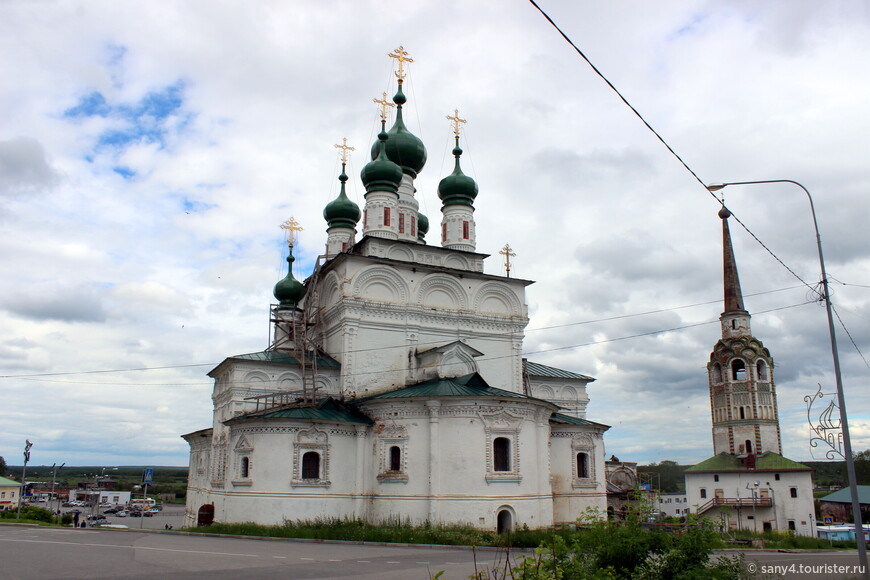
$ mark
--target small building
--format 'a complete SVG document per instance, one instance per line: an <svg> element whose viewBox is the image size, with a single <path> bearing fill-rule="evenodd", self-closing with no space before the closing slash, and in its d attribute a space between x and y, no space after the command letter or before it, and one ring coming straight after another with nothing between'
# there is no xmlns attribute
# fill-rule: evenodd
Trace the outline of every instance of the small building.
<svg viewBox="0 0 870 580"><path fill-rule="evenodd" d="M839 525L819 525L817 528L819 538L831 541L850 541L854 542L856 538L855 529L853 526ZM865 542L870 541L870 525L866 524L863 526Z"/></svg>
<svg viewBox="0 0 870 580"><path fill-rule="evenodd" d="M827 518L831 518L831 521L837 523L849 522L853 521L850 489L847 487L820 498L820 515L823 522ZM870 486L857 485L857 489L862 519L863 522L870 520L870 491Z"/></svg>
<svg viewBox="0 0 870 580"><path fill-rule="evenodd" d="M815 512L811 481L811 468L772 452L766 452L753 457L754 464L750 466L747 458L721 453L688 469L685 474L688 503L694 513L722 519L724 528L735 530L746 529L760 532L775 530L792 531L802 535L814 536Z"/></svg>
<svg viewBox="0 0 870 580"><path fill-rule="evenodd" d="M4 477L0 477L0 510L11 509L9 508L17 507L21 485L19 482Z"/></svg>
<svg viewBox="0 0 870 580"><path fill-rule="evenodd" d="M655 509L658 514L663 517L685 517L689 512L689 506L686 493L676 493L661 493L656 496Z"/></svg>

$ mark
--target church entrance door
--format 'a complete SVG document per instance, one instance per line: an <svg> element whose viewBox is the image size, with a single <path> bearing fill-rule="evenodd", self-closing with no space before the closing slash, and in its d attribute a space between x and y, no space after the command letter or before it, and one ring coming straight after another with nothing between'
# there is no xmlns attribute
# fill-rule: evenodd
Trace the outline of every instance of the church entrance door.
<svg viewBox="0 0 870 580"><path fill-rule="evenodd" d="M511 533L513 526L511 513L507 510L502 510L498 513L497 520L497 532L500 534Z"/></svg>

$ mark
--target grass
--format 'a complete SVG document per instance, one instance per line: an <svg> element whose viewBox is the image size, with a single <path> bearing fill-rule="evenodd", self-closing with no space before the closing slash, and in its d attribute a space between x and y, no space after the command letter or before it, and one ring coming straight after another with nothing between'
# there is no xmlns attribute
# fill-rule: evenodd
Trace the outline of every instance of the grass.
<svg viewBox="0 0 870 580"><path fill-rule="evenodd" d="M742 530L732 532L731 536L736 539L743 539L747 540L759 538L763 540L765 549L810 549L814 550L823 549L853 549L857 546L855 542L839 541L835 541L814 537L802 536L785 532L780 532L772 531L759 534L755 533L750 530Z"/></svg>
<svg viewBox="0 0 870 580"><path fill-rule="evenodd" d="M478 529L471 526L445 525L428 525L414 526L402 521L392 521L377 525L354 519L325 519L320 520L297 522L287 522L282 525L269 526L250 523L215 523L209 526L194 528L188 531L222 534L285 538L421 544L476 546L507 546L535 548L542 542L561 532L549 530L535 530L521 529L510 535L500 535L492 531Z"/></svg>

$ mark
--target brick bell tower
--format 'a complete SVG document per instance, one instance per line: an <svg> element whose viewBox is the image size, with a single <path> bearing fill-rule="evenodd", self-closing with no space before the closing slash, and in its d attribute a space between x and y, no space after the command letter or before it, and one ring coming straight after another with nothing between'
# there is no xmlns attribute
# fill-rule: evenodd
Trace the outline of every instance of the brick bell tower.
<svg viewBox="0 0 870 580"><path fill-rule="evenodd" d="M724 310L720 317L722 338L716 343L707 366L711 404L714 454L724 453L751 458L766 451L781 454L781 441L773 369L773 360L768 349L751 333L749 312L745 309L727 220L732 214L724 206L719 212L723 230Z"/></svg>

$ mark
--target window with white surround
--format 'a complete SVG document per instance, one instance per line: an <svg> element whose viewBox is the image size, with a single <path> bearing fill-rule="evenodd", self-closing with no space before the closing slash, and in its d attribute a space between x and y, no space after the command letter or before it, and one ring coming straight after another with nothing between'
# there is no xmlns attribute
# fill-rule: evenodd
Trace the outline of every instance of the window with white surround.
<svg viewBox="0 0 870 580"><path fill-rule="evenodd" d="M577 488L596 486L595 475L594 456L594 441L589 435L583 434L584 435L575 436L571 445L572 453L571 457L573 462L572 469L573 474L572 483L572 487Z"/></svg>
<svg viewBox="0 0 870 580"><path fill-rule="evenodd" d="M516 417L505 411L492 415L485 415L481 417L483 421L486 434L486 474L485 478L488 483L501 482L519 482L522 478L520 471L520 458L517 442L523 421L522 417Z"/></svg>
<svg viewBox="0 0 870 580"><path fill-rule="evenodd" d="M331 483L329 479L330 451L327 434L313 426L307 430L297 433L296 440L293 445L292 486L317 486L328 487Z"/></svg>
<svg viewBox="0 0 870 580"><path fill-rule="evenodd" d="M409 480L406 464L407 459L406 455L408 436L406 427L399 425L385 425L378 435L377 447L379 456L380 468L377 479L380 483L405 483Z"/></svg>
<svg viewBox="0 0 870 580"><path fill-rule="evenodd" d="M233 449L235 467L233 469L231 482L233 486L242 486L251 485L252 462L253 448L246 437L240 436Z"/></svg>

